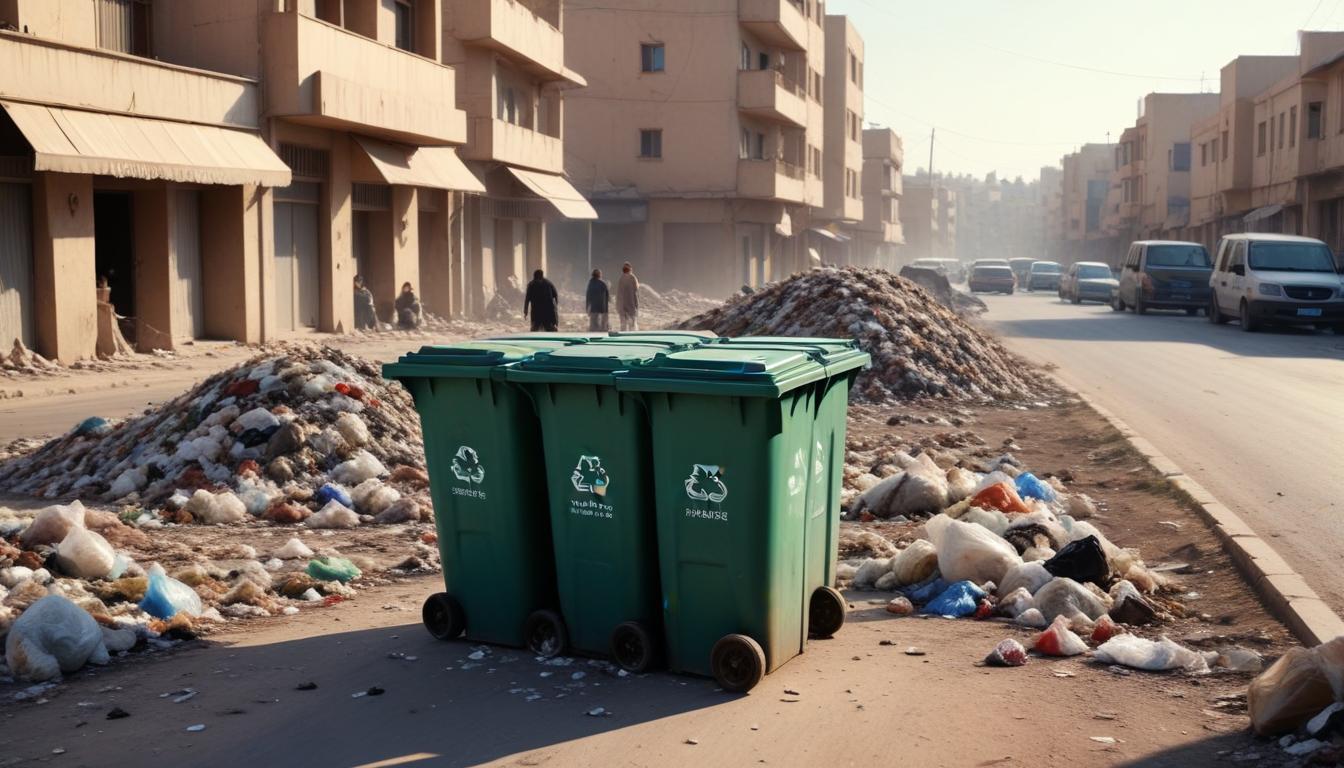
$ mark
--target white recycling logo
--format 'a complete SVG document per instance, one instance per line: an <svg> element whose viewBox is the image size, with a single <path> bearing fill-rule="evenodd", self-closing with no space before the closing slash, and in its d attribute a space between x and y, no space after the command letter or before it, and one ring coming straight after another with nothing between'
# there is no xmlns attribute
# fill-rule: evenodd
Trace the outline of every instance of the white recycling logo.
<svg viewBox="0 0 1344 768"><path fill-rule="evenodd" d="M694 464L691 475L685 480L686 493L690 499L698 501L708 501L714 503L722 502L728 494L728 489L722 479L722 469L716 465Z"/></svg>
<svg viewBox="0 0 1344 768"><path fill-rule="evenodd" d="M469 483L480 484L484 480L485 470L476 451L469 446L464 445L459 447L451 463L451 470L457 479Z"/></svg>
<svg viewBox="0 0 1344 768"><path fill-rule="evenodd" d="M571 483L578 492L590 492L600 496L604 496L610 483L606 470L602 467L600 457L584 455L580 457L577 465L571 476Z"/></svg>

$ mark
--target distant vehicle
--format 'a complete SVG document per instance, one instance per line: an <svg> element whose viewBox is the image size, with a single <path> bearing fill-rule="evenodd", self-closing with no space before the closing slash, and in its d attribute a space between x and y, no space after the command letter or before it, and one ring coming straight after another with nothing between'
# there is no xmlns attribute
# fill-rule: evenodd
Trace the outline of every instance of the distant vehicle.
<svg viewBox="0 0 1344 768"><path fill-rule="evenodd" d="M1027 258L1015 258L1007 260L1019 284L1025 285L1029 276L1031 266L1036 260Z"/></svg>
<svg viewBox="0 0 1344 768"><path fill-rule="evenodd" d="M1344 288L1329 247L1322 241L1304 237L1256 233L1228 235L1220 241L1217 264L1209 280L1211 290L1207 309L1209 322L1220 324L1238 317L1243 331L1252 332L1267 324L1308 325L1333 328L1336 333L1344 332Z"/></svg>
<svg viewBox="0 0 1344 768"><path fill-rule="evenodd" d="M1034 261L1030 266L1025 286L1027 291L1059 289L1062 270L1060 263L1051 261Z"/></svg>
<svg viewBox="0 0 1344 768"><path fill-rule="evenodd" d="M1058 292L1059 298L1077 304L1083 301L1097 301L1111 304L1113 295L1119 284L1108 265L1100 262L1079 262L1069 266L1060 281Z"/></svg>
<svg viewBox="0 0 1344 768"><path fill-rule="evenodd" d="M937 259L944 264L945 269L945 273L950 281L954 282L961 282L966 280L966 271L965 266L957 259L951 258Z"/></svg>
<svg viewBox="0 0 1344 768"><path fill-rule="evenodd" d="M979 292L999 292L1011 295L1014 291L1017 283L1016 278L1011 268L1005 265L983 265L973 267L969 280L969 288L972 293Z"/></svg>
<svg viewBox="0 0 1344 768"><path fill-rule="evenodd" d="M1213 267L1206 248L1201 243L1153 240L1132 242L1123 264L1119 284L1112 300L1112 308L1119 312L1131 307L1137 314L1144 314L1150 309L1181 309L1191 316L1209 305L1208 281Z"/></svg>
<svg viewBox="0 0 1344 768"><path fill-rule="evenodd" d="M946 267L942 259L928 258L918 258L908 265L913 268L919 268L935 270L946 275Z"/></svg>
<svg viewBox="0 0 1344 768"><path fill-rule="evenodd" d="M971 267L973 269L980 266L1009 266L1008 260L999 258L983 258L981 259L977 259L972 262Z"/></svg>

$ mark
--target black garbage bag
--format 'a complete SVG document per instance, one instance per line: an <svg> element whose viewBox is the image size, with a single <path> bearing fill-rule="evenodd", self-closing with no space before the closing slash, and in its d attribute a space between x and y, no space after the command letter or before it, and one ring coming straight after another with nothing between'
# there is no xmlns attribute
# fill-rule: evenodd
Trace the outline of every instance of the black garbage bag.
<svg viewBox="0 0 1344 768"><path fill-rule="evenodd" d="M1084 538L1071 542L1058 551L1056 555L1044 563L1043 567L1053 576L1070 578L1079 583L1090 582L1096 584L1104 589L1108 580L1110 569L1103 549L1097 536L1091 535Z"/></svg>

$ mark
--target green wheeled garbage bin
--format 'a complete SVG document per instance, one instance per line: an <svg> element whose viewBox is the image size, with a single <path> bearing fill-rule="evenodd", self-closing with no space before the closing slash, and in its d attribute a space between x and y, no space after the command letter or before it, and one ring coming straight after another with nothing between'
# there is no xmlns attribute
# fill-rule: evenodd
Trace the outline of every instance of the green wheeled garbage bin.
<svg viewBox="0 0 1344 768"><path fill-rule="evenodd" d="M659 655L662 644L650 431L641 397L617 391L614 373L674 349L667 344L605 343L598 341L544 352L509 369L505 378L529 391L541 422L560 608L571 648L582 653L609 656L629 672L645 672Z"/></svg>
<svg viewBox="0 0 1344 768"><path fill-rule="evenodd" d="M448 640L464 635L476 641L526 647L541 656L555 655L563 648L566 631L558 614L540 428L528 395L504 380L504 370L542 350L561 348L563 341L496 341L423 348L383 367L383 377L399 380L411 394L420 415L446 591L430 596L423 608L424 624L435 637Z"/></svg>
<svg viewBox="0 0 1344 768"><path fill-rule="evenodd" d="M705 330L651 330L647 331L616 331L610 333L610 339L619 341L636 340L647 340L667 342L689 345L695 345L714 342L721 339L714 332Z"/></svg>
<svg viewBox="0 0 1344 768"><path fill-rule="evenodd" d="M737 337L717 339L720 343L740 348L803 349L814 355L825 365L827 376L816 384L815 413L809 465L812 469L806 493L808 551L805 562L804 587L809 595L808 634L815 637L830 637L843 626L847 602L833 586L836 575L837 557L849 393L855 378L869 359L854 340L805 337Z"/></svg>
<svg viewBox="0 0 1344 768"><path fill-rule="evenodd" d="M663 355L617 375L618 392L642 392L651 418L660 569L668 665L672 670L711 675L728 691L745 691L804 649L811 595L807 589L808 553L819 546L808 539L826 536L830 526L808 525L807 493L812 467L814 424L828 373L820 355L805 349L733 347L713 344ZM822 458L827 466L843 457L842 449ZM861 352L851 360L858 367L869 361Z"/></svg>

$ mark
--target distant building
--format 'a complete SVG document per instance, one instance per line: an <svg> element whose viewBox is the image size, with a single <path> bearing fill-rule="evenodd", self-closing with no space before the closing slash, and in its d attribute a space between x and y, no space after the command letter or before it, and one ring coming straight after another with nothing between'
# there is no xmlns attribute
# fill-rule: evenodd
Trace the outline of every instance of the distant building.
<svg viewBox="0 0 1344 768"><path fill-rule="evenodd" d="M903 176L904 154L902 140L893 130L885 129L864 129L862 137L864 163L862 176L863 220L855 226L853 250L856 263L892 269L897 267L897 254L905 242L901 223L900 204L903 193Z"/></svg>

